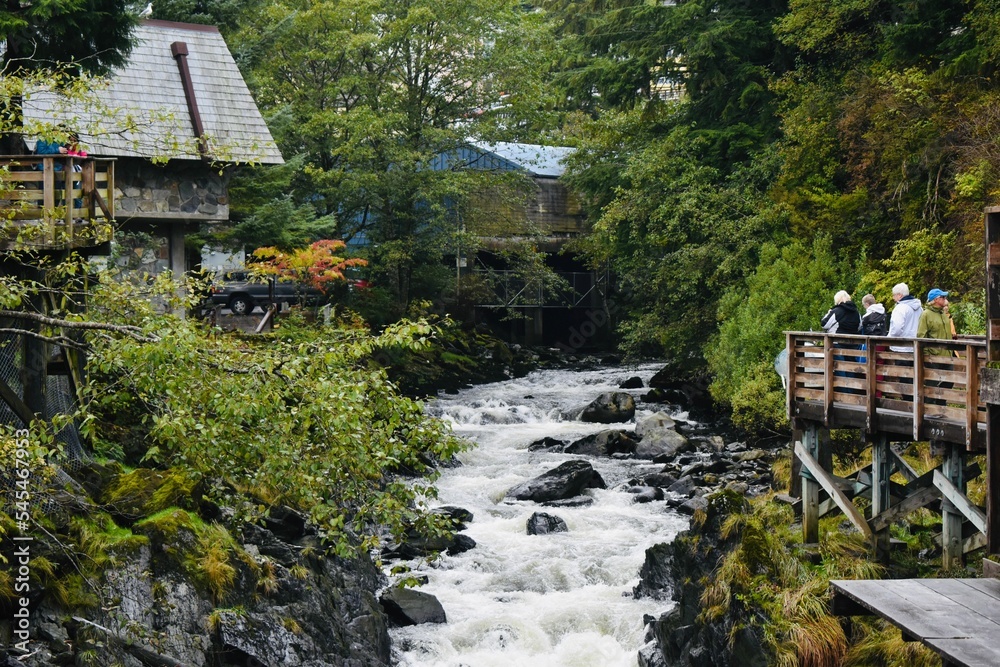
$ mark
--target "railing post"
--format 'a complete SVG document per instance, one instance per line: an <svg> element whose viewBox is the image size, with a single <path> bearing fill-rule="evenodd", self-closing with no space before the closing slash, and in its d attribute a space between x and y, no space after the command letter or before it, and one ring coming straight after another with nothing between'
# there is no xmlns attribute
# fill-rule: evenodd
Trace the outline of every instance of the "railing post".
<svg viewBox="0 0 1000 667"><path fill-rule="evenodd" d="M913 372L913 432L912 436L914 441L921 440L920 433L922 425L924 409L924 392L923 394L924 374L923 347L919 339L914 339L913 344L914 363Z"/></svg>
<svg viewBox="0 0 1000 667"><path fill-rule="evenodd" d="M831 413L833 400L834 360L834 348L830 335L825 335L823 339L824 343L823 349L824 353L824 426L829 427Z"/></svg>

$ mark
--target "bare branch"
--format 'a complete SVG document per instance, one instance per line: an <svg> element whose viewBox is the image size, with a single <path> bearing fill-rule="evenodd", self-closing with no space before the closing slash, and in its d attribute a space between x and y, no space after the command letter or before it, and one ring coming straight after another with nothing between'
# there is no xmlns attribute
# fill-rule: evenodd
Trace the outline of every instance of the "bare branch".
<svg viewBox="0 0 1000 667"><path fill-rule="evenodd" d="M45 325L73 329L109 331L120 333L141 342L157 342L159 337L144 334L139 327L131 325L118 325L100 322L75 321L49 317L40 314L24 311L0 310L0 317L5 317L13 319L34 321Z"/></svg>

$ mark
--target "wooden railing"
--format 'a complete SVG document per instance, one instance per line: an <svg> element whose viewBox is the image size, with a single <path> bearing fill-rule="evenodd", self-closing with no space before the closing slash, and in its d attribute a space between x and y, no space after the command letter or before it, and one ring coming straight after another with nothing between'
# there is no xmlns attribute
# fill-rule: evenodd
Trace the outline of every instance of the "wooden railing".
<svg viewBox="0 0 1000 667"><path fill-rule="evenodd" d="M41 156L25 155L21 156L0 156L0 248L22 247L39 248L74 248L98 245L110 239L111 223L115 216L114 186L114 160L85 158L63 155Z"/></svg>
<svg viewBox="0 0 1000 667"><path fill-rule="evenodd" d="M807 332L788 332L787 337L788 366L787 385L787 406L789 418L817 421L829 428L860 428L872 433L899 434L910 440L936 440L964 444L969 451L985 448L986 406L979 396L980 377L986 361L986 344L984 338L964 337L953 341L836 335Z"/></svg>

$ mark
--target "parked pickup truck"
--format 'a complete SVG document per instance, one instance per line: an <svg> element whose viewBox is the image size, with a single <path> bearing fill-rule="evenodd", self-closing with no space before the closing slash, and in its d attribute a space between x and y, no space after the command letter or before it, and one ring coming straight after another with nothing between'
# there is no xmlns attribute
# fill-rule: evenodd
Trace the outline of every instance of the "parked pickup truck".
<svg viewBox="0 0 1000 667"><path fill-rule="evenodd" d="M221 275L210 287L210 298L212 305L226 305L234 315L249 315L256 306L267 307L271 300L271 281L254 281L246 271L232 271ZM319 302L324 298L324 294L318 290L292 281L274 280L273 302L277 304L286 303L293 304L301 302L312 304Z"/></svg>

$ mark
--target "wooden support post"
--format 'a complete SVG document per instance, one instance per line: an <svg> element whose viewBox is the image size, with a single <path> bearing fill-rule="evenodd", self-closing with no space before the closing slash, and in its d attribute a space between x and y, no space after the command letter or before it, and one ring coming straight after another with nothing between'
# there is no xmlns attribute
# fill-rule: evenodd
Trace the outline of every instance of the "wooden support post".
<svg viewBox="0 0 1000 667"><path fill-rule="evenodd" d="M802 512L803 542L809 544L818 543L819 497L819 485L807 466L801 466ZM819 459L820 442L819 427L815 422L807 422L802 432L802 447L815 459Z"/></svg>
<svg viewBox="0 0 1000 667"><path fill-rule="evenodd" d="M960 567L964 561L962 527L963 515L947 497L942 497L942 565L945 570ZM946 446L946 452L941 472L951 485L963 494L965 493L964 467L965 451L964 445L958 445L949 442Z"/></svg>
<svg viewBox="0 0 1000 667"><path fill-rule="evenodd" d="M872 504L871 508L872 520L890 508L890 479L892 472L893 462L889 452L890 446L888 435L884 433L876 433L872 439ZM880 562L888 562L890 538L888 527L874 533L874 544L876 556Z"/></svg>

